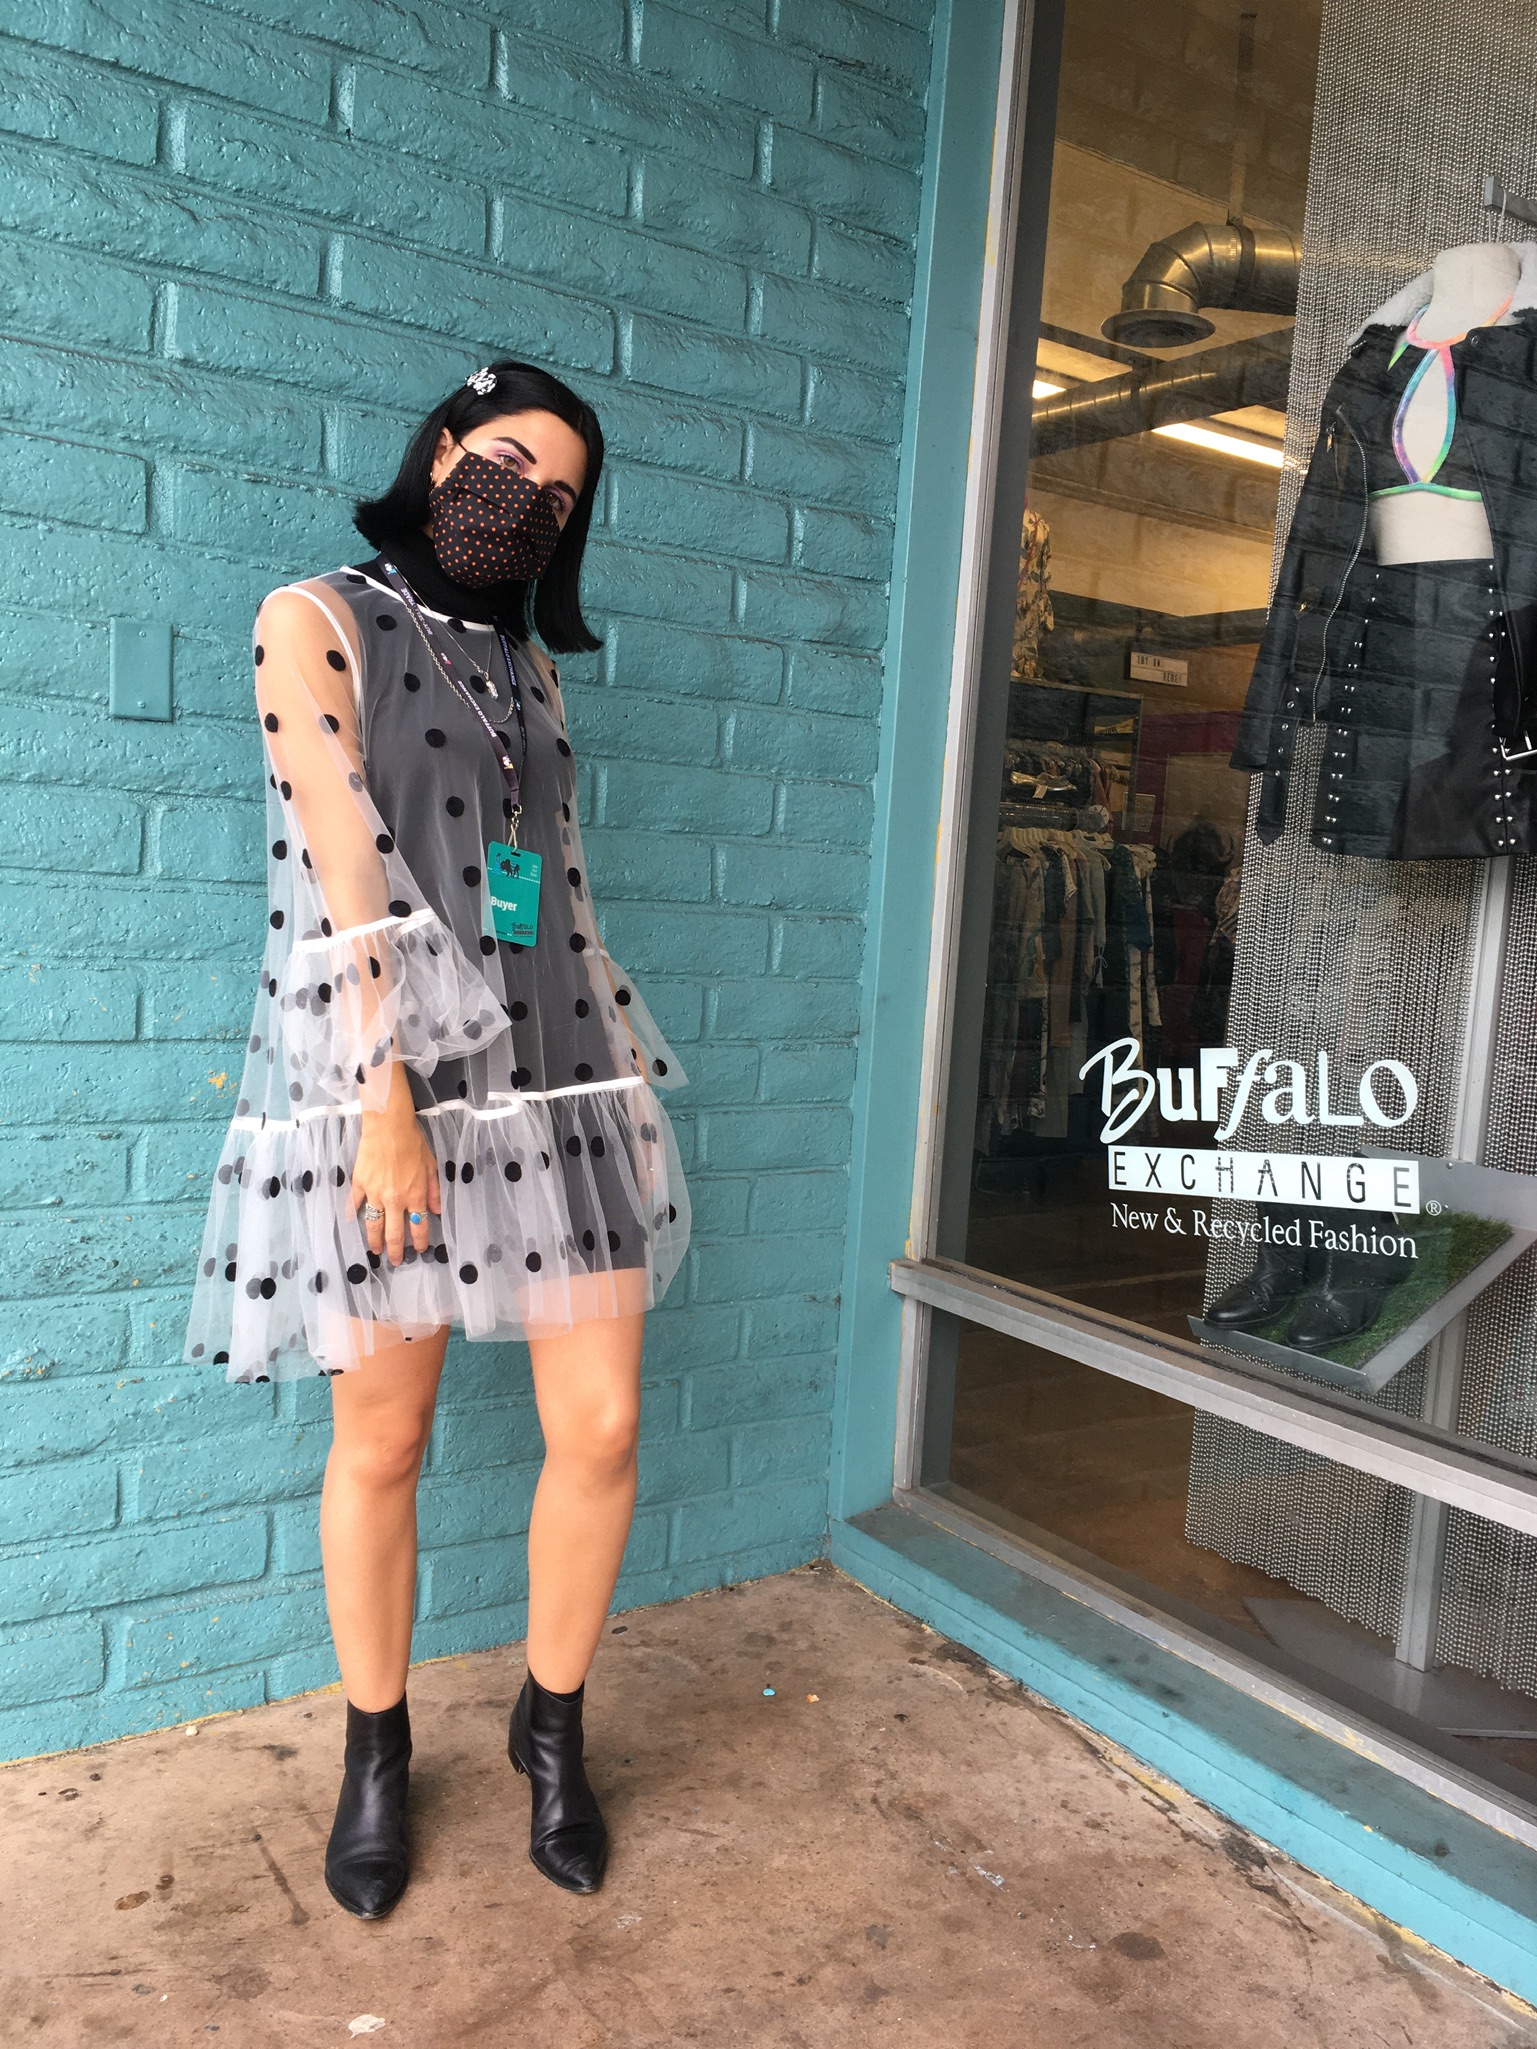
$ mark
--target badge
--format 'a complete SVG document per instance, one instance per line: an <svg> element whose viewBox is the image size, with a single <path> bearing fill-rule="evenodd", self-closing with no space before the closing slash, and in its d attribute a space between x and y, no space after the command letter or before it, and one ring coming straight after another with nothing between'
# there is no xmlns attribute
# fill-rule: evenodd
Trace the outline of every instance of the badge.
<svg viewBox="0 0 1537 2049"><path fill-rule="evenodd" d="M496 938L528 947L536 942L542 854L493 841L487 848L487 874L493 932Z"/></svg>

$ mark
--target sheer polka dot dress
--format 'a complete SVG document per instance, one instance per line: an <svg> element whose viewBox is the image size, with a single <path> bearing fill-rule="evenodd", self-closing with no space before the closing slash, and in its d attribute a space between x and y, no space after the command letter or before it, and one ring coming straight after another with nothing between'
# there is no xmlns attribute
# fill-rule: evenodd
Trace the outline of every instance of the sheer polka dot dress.
<svg viewBox="0 0 1537 2049"><path fill-rule="evenodd" d="M343 569L273 594L259 616L254 659L268 768L269 930L239 1099L215 1173L185 1353L244 1383L359 1367L376 1346L455 1324L473 1339L515 1339L658 1301L688 1245L689 1209L675 1137L658 1095L686 1079L631 980L604 950L596 924L578 826L574 766L554 665L532 646L514 647L527 731L526 764L500 642L491 626L428 611L428 623L523 768L521 844L544 857L537 940L527 948L494 937L485 867L487 842L505 838L505 789L485 733L436 668L404 602L373 576ZM392 1058L403 1064L440 1173L441 1205L428 1251L394 1266L369 1251L350 1188L362 1109L384 1107Z"/></svg>

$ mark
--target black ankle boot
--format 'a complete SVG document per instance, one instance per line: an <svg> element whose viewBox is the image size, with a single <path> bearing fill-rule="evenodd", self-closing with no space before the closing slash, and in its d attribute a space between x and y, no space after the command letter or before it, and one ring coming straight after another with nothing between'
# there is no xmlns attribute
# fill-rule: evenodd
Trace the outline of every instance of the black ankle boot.
<svg viewBox="0 0 1537 2049"><path fill-rule="evenodd" d="M607 1857L607 1830L583 1766L582 1703L584 1687L571 1696L550 1693L529 1673L514 1709L509 1728L508 1753L515 1768L529 1777L532 1791L530 1857L538 1869L557 1886L582 1894L598 1890Z"/></svg>
<svg viewBox="0 0 1537 2049"><path fill-rule="evenodd" d="M408 1766L412 1748L406 1697L393 1708L369 1713L348 1703L344 1778L325 1860L325 1881L334 1898L358 1918L377 1919L388 1913L404 1892L409 1872L406 1825Z"/></svg>

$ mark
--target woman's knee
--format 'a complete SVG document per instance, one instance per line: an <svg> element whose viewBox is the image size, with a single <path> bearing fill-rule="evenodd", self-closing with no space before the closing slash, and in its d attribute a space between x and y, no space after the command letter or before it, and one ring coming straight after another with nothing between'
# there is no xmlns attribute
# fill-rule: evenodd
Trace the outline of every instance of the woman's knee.
<svg viewBox="0 0 1537 2049"><path fill-rule="evenodd" d="M430 1420L411 1416L372 1419L348 1429L338 1429L333 1439L332 1458L340 1463L354 1483L384 1491L415 1483L430 1433Z"/></svg>
<svg viewBox="0 0 1537 2049"><path fill-rule="evenodd" d="M636 1460L639 1432L638 1406L623 1399L589 1405L564 1417L560 1428L552 1434L547 1433L547 1454L552 1454L561 1462L581 1467L594 1479L620 1478L632 1468Z"/></svg>

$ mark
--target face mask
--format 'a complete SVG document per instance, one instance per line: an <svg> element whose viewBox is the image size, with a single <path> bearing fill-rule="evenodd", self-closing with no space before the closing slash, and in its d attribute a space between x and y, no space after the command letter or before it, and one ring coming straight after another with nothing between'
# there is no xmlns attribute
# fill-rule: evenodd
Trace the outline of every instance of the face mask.
<svg viewBox="0 0 1537 2049"><path fill-rule="evenodd" d="M531 580L541 574L552 556L560 534L555 496L512 468L466 450L448 476L429 490L428 505L433 527L432 542L444 572L455 581L476 589L515 579Z"/></svg>

